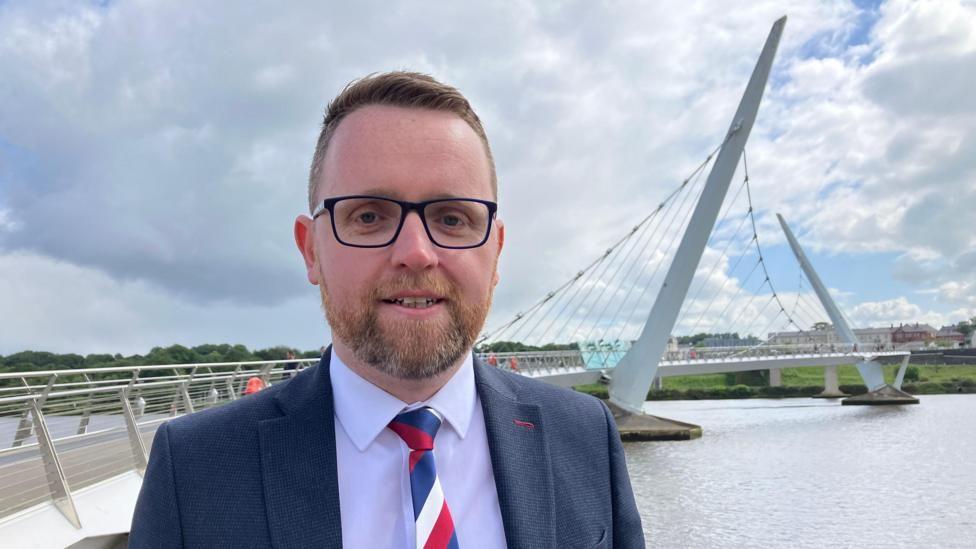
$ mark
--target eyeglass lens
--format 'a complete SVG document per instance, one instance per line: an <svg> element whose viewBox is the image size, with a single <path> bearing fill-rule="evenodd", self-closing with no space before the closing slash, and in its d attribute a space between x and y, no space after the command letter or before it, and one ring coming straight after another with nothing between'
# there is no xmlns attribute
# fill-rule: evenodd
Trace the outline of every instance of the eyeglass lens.
<svg viewBox="0 0 976 549"><path fill-rule="evenodd" d="M347 244L369 246L388 244L394 237L403 214L400 204L380 198L348 198L338 201L334 206L334 225L338 238ZM490 215L488 206L479 202L464 200L446 200L430 203L424 207L423 216L431 237L436 244L449 247L460 247L477 245L483 241L487 233Z"/></svg>

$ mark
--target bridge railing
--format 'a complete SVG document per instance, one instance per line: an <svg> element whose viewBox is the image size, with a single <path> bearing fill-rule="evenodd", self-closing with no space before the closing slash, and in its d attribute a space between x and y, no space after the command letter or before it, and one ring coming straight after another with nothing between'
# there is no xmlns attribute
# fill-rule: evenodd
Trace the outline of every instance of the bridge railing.
<svg viewBox="0 0 976 549"><path fill-rule="evenodd" d="M318 360L312 359L287 361L162 365L0 373L0 519L48 501L52 501L71 523L81 527L72 497L73 491L132 470L144 472L153 435L158 425L169 419L240 398L252 378L260 379L257 385L270 385L293 374L284 366L291 363L298 367Z"/></svg>
<svg viewBox="0 0 976 549"><path fill-rule="evenodd" d="M667 362L685 362L763 358L786 358L794 356L815 356L822 355L853 354L861 351L854 345L841 344L823 345L761 345L746 347L704 347L684 348L666 352L662 359Z"/></svg>
<svg viewBox="0 0 976 549"><path fill-rule="evenodd" d="M805 346L767 346L744 349L740 347L738 352L730 349L701 349L685 350L665 354L663 361L670 364L683 363L695 363L725 361L742 361L761 358L772 359L806 358L850 356L852 363L870 360L878 357L905 356L909 354L905 351L891 350L876 350L872 345L863 350L860 346L835 344L837 345Z"/></svg>
<svg viewBox="0 0 976 549"><path fill-rule="evenodd" d="M875 351L873 346L861 349L854 345L840 344L829 344L771 345L763 344L754 346L682 348L665 352L661 361L668 363L685 363L745 360L756 358L778 358L850 355L857 361L863 360L865 354L880 355L905 353L892 351ZM490 365L531 375L537 375L575 369L611 369L625 352L614 349L588 349L585 354L579 350L493 353L478 353L478 357Z"/></svg>
<svg viewBox="0 0 976 549"><path fill-rule="evenodd" d="M539 351L495 353L478 353L477 356L488 365L529 375L542 375L567 371L584 369L585 365L581 353L575 350L566 351Z"/></svg>

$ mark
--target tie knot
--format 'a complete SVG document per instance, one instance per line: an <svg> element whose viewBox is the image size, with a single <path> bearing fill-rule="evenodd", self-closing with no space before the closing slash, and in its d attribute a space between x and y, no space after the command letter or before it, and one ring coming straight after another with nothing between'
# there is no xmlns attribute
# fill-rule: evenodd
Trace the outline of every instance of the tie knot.
<svg viewBox="0 0 976 549"><path fill-rule="evenodd" d="M398 434L411 450L432 450L434 438L441 424L441 419L432 409L424 407L397 415L388 427Z"/></svg>

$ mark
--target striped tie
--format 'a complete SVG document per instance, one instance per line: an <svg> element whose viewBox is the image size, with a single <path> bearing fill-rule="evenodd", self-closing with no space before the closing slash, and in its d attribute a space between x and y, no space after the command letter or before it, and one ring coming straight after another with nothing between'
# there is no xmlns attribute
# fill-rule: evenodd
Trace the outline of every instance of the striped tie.
<svg viewBox="0 0 976 549"><path fill-rule="evenodd" d="M388 426L400 436L410 449L409 459L410 479L416 528L416 547L425 549L458 548L458 542L451 514L436 473L433 451L434 438L441 424L441 419L435 411L427 407L400 414Z"/></svg>

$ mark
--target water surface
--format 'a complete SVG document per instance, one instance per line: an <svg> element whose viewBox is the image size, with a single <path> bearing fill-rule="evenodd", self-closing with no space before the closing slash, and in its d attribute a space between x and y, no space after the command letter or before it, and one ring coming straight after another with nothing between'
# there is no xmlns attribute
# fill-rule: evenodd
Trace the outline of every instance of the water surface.
<svg viewBox="0 0 976 549"><path fill-rule="evenodd" d="M976 395L923 395L920 405L881 407L841 406L840 402L810 399L647 402L644 409L649 413L702 425L705 435L694 441L625 443L629 468L649 547L976 547Z"/></svg>

